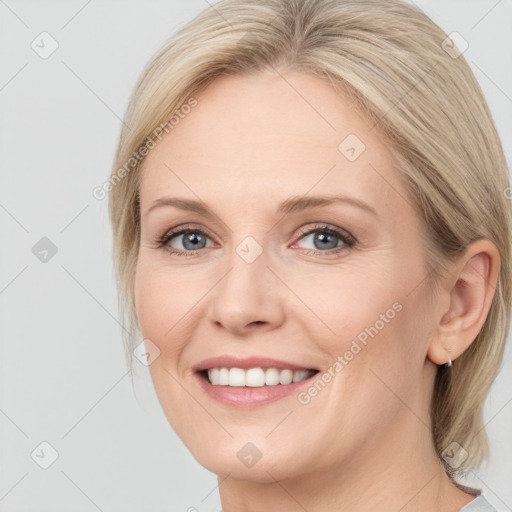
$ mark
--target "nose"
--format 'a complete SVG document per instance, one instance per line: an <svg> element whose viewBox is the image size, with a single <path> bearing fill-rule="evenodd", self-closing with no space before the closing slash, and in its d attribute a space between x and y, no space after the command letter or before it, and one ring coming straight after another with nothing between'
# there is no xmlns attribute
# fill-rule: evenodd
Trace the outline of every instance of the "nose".
<svg viewBox="0 0 512 512"><path fill-rule="evenodd" d="M207 317L217 328L222 327L234 335L239 336L244 336L256 331L260 332L277 328L283 323L285 314L283 302L285 291L285 286L267 266L268 261L265 250L254 261L246 260L234 250L229 262L229 266L220 281L210 292L210 302L207 313Z"/></svg>

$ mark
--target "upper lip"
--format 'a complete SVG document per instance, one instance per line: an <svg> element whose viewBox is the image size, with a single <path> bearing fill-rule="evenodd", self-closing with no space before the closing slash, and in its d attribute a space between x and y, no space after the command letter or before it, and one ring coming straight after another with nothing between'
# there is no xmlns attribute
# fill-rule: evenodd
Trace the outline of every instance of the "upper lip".
<svg viewBox="0 0 512 512"><path fill-rule="evenodd" d="M256 356L245 358L238 358L226 355L221 355L221 356L210 358L203 360L192 368L195 371L202 371L214 368L236 368L247 369L259 367L266 368L270 367L280 369L303 370L312 370L313 368L307 366L294 364L286 361L274 359L273 358Z"/></svg>

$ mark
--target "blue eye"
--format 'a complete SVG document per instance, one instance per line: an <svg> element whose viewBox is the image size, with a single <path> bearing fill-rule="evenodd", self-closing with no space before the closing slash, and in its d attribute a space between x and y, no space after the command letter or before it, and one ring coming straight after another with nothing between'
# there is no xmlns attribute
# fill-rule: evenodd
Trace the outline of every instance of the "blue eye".
<svg viewBox="0 0 512 512"><path fill-rule="evenodd" d="M188 229L183 229L179 231L168 233L159 241L159 245L166 246L170 248L169 252L182 255L187 254L191 252L195 252L200 249L206 248L208 236L205 232L199 229L194 229L190 228ZM177 239L184 249L177 248L172 246L171 241Z"/></svg>
<svg viewBox="0 0 512 512"><path fill-rule="evenodd" d="M310 239L314 246L313 248L305 248L306 254L316 254L320 255L337 253L352 247L356 242L355 238L347 232L338 228L331 227L328 225L323 224L300 232L296 241ZM193 227L184 227L181 229L176 229L167 232L157 240L157 246L165 249L171 254L182 256L194 256L202 249L213 246L213 244L208 245L208 240L211 240L210 236L204 230ZM175 238L182 248L172 245Z"/></svg>
<svg viewBox="0 0 512 512"><path fill-rule="evenodd" d="M309 253L336 253L351 247L355 244L355 239L348 233L337 229L331 228L327 225L322 225L301 233L299 240L305 240L309 238L314 247L311 249L306 248Z"/></svg>

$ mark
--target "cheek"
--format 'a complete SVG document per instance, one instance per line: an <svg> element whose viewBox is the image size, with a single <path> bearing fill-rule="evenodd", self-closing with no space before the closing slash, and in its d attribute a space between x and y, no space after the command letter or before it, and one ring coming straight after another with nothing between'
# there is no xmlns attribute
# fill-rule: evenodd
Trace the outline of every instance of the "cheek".
<svg viewBox="0 0 512 512"><path fill-rule="evenodd" d="M190 403L190 398L177 381L182 378L179 367L180 360L190 338L187 326L187 314L191 307L190 302L194 299L187 300L179 278L167 271L160 265L154 265L143 253L139 258L136 271L134 286L135 303L137 316L143 338L148 339L158 347L160 354L149 367L150 373L157 396L168 416L170 423L176 431L180 431L180 423L191 425L193 420L188 411L193 408ZM178 425L175 418L179 418Z"/></svg>
<svg viewBox="0 0 512 512"><path fill-rule="evenodd" d="M190 310L194 297L182 284L181 280L149 264L141 257L137 266L134 291L137 316L143 336L156 344L162 353L175 352L179 347L180 340L187 337L181 334L186 324L187 314Z"/></svg>
<svg viewBox="0 0 512 512"><path fill-rule="evenodd" d="M405 403L415 410L422 411L419 397L421 380L429 337L428 326L428 312L421 292L411 294L408 286L390 285L385 289L380 289L381 293L373 296L361 290L360 301L346 301L346 315L338 324L340 342L335 350L331 349L331 353L341 365L337 367L339 371L333 391L348 413L343 422L348 421L352 430L357 431L363 424L374 425L377 429L379 422L391 421L404 407Z"/></svg>
<svg viewBox="0 0 512 512"><path fill-rule="evenodd" d="M330 348L338 354L350 349L351 343L355 339L363 347L372 340L377 340L386 337L384 332L390 332L396 324L403 308L403 295L395 280L385 279L382 272L366 267L365 269L344 273L342 277L332 276L324 290L314 289L304 290L304 294L311 309L324 326L317 330L319 338L323 338Z"/></svg>
<svg viewBox="0 0 512 512"><path fill-rule="evenodd" d="M314 338L333 363L338 362L332 372L350 377L343 385L358 389L361 373L369 372L370 379L376 380L370 369L391 380L390 384L403 389L406 373L403 368L409 368L413 360L418 368L424 359L428 337L428 316L424 301L424 289L420 287L411 292L421 279L417 269L409 269L393 261L389 264L353 268L341 278L330 279L322 294L318 289L303 290L308 299L308 305L323 322L315 321L321 327L315 330ZM369 382L365 382L366 388L375 390ZM383 385L373 381L376 386Z"/></svg>

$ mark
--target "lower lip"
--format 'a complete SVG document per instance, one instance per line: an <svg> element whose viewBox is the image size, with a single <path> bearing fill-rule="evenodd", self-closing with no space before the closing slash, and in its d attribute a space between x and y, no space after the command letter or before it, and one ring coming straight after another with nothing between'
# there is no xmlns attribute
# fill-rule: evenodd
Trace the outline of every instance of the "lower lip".
<svg viewBox="0 0 512 512"><path fill-rule="evenodd" d="M209 397L226 406L241 408L249 408L261 406L289 396L295 393L302 387L309 384L316 377L317 373L302 381L285 385L278 384L273 386L251 387L239 387L219 385L213 385L200 374L196 372L195 375L198 380L201 387Z"/></svg>

